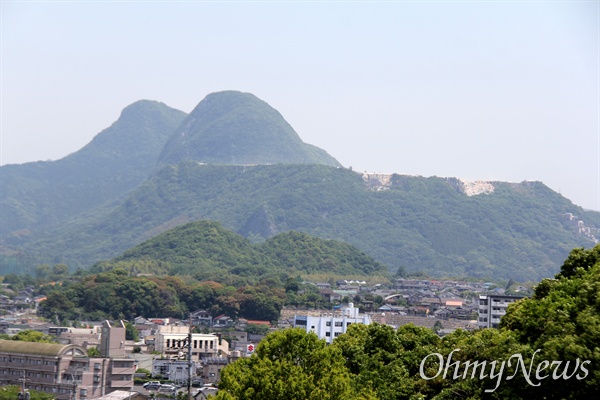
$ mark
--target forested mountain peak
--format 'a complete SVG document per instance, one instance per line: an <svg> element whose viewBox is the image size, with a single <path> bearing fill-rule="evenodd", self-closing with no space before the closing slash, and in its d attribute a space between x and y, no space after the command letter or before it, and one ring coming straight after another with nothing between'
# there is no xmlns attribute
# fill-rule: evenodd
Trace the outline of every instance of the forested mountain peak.
<svg viewBox="0 0 600 400"><path fill-rule="evenodd" d="M79 150L57 161L35 162L0 167L2 176L0 183L0 205L2 210L0 227L0 233L5 234L12 232L35 230L41 226L48 227L108 201L112 201L135 187L145 179L154 168L159 154L169 136L185 117L185 113L154 101L143 100L134 103L124 109L119 119L94 137L92 141Z"/></svg>
<svg viewBox="0 0 600 400"><path fill-rule="evenodd" d="M304 143L278 111L252 94L235 91L224 91L210 94L199 103L168 141L161 156L161 162L171 164L186 160L195 160L203 163L222 164L321 164L333 166L341 165L324 151L314 146Z"/></svg>

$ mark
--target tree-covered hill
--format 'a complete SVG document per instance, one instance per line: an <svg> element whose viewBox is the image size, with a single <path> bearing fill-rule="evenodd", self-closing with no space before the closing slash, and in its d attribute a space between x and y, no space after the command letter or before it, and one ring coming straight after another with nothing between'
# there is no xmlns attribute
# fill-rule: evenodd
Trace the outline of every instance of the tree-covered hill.
<svg viewBox="0 0 600 400"><path fill-rule="evenodd" d="M321 164L333 166L341 166L336 160L321 149L304 143L295 131L284 119L279 112L252 94L235 91L226 91L211 94L202 100L170 138L161 155L161 163L176 164L184 160L195 160L203 163L220 164Z"/></svg>
<svg viewBox="0 0 600 400"><path fill-rule="evenodd" d="M115 259L96 263L88 272L80 271L70 278L63 274L61 283L46 288L47 300L40 305L40 316L62 320L74 319L83 315L91 319L118 318L131 319L140 315L157 315L181 317L198 308L210 309L215 316L225 312L228 316L254 319L277 320L282 306L288 299L285 289L290 282L298 287L301 275L308 273L322 273L329 276L378 276L384 279L387 275L387 269L359 250L342 242L320 239L296 232L281 233L263 244L253 244L247 239L223 228L220 223L212 221L196 221L169 230L129 250ZM313 303L321 297L313 291L305 297ZM290 294L296 304L300 300L295 289Z"/></svg>
<svg viewBox="0 0 600 400"><path fill-rule="evenodd" d="M343 242L322 239L310 236L304 233L292 232L281 233L262 244L253 244L247 239L222 227L218 221L196 221L179 226L150 239L131 249L109 262L102 262L92 268L93 273L125 266L132 272L144 273L194 276L197 280L211 280L223 282L229 274L239 277L236 282L247 282L254 283L269 276L292 276L309 273L323 273L341 275L387 275L386 268L361 251Z"/></svg>
<svg viewBox="0 0 600 400"><path fill-rule="evenodd" d="M58 243L69 243L69 253L63 255L71 264L86 267L99 260L110 258L174 226L198 219L220 221L224 227L256 241L261 241L281 232L297 231L320 237L344 241L357 247L393 270L403 266L409 271L422 270L434 276L467 276L527 281L552 276L571 248L589 246L590 242L569 225L564 216L568 212L583 216L583 210L539 182L525 182L518 184L495 182L492 193L467 196L455 180L392 175L386 190L372 190L361 175L347 169L315 165L225 166L185 162L167 166L141 185L117 207L97 216L94 220L80 219L28 245L28 251L57 256Z"/></svg>

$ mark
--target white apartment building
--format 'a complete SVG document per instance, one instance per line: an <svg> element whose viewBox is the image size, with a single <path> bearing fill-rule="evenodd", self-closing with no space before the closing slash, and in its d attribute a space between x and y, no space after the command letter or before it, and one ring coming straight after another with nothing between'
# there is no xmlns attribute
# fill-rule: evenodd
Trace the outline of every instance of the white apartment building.
<svg viewBox="0 0 600 400"><path fill-rule="evenodd" d="M293 326L304 329L308 332L315 332L320 339L325 339L328 343L332 343L333 339L346 332L348 327L352 324L356 323L368 325L372 322L368 314L360 315L358 308L354 307L353 303L349 303L348 306L343 308L338 312L322 315L318 317L308 316L295 316Z"/></svg>
<svg viewBox="0 0 600 400"><path fill-rule="evenodd" d="M521 299L525 296L494 295L479 295L479 309L478 328L498 328L502 316L505 315L509 304Z"/></svg>

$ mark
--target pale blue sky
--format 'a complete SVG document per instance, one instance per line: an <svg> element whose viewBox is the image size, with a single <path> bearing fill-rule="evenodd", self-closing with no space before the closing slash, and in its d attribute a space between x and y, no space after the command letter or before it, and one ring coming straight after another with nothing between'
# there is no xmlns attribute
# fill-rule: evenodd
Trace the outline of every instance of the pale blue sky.
<svg viewBox="0 0 600 400"><path fill-rule="evenodd" d="M582 207L600 210L599 69L599 5L597 1L571 1L271 2L25 2L1 0L1 164L61 158L88 143L99 132L113 123L124 107L140 99L157 100L189 113L208 93L230 89L251 92L280 111L304 141L319 146L353 170L506 181L539 180Z"/></svg>

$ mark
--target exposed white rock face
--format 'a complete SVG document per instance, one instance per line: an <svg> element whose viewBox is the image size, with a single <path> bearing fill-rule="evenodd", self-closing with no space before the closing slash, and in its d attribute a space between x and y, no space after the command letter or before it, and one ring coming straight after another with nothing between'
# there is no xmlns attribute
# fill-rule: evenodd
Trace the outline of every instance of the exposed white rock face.
<svg viewBox="0 0 600 400"><path fill-rule="evenodd" d="M477 180L479 181L468 181L458 178L461 183L463 192L468 196L492 193L495 189L492 183L485 181Z"/></svg>
<svg viewBox="0 0 600 400"><path fill-rule="evenodd" d="M376 191L389 190L391 185L391 180L392 174L374 173L368 173L364 172L366 173L362 173L362 177L365 183L369 189Z"/></svg>
<svg viewBox="0 0 600 400"><path fill-rule="evenodd" d="M458 178L446 178L449 184L450 184L458 190L468 196L494 193L495 187L491 182L479 180L475 181L469 181ZM391 179L394 174L378 173L371 173L365 172L361 174L366 186L371 190L376 191L389 190L392 185Z"/></svg>

